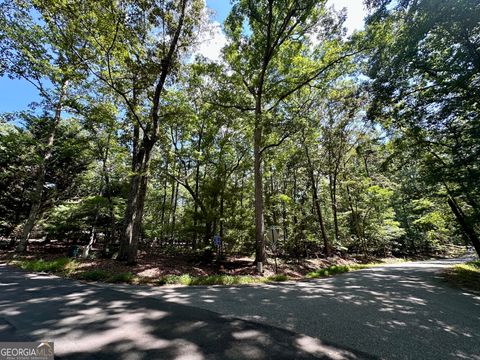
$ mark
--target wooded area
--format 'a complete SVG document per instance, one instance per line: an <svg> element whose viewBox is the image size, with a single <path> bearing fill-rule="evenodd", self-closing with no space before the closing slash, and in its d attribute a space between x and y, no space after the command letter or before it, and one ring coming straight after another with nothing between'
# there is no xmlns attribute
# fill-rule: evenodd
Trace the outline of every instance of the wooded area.
<svg viewBox="0 0 480 360"><path fill-rule="evenodd" d="M344 27L345 11L335 11L326 0L233 0L231 11L223 26L228 41L218 62L194 54L202 33L208 30L209 20L204 0L93 0L71 1L45 0L4 0L0 2L0 75L24 79L37 88L42 100L23 111L0 115L0 235L19 252L28 252L30 239L82 245L84 257L91 251L133 264L142 253L168 252L180 257L187 254L208 257L216 252L215 235L221 239L222 254L254 255L258 272L268 258L302 259L307 257L355 254L374 256L410 256L443 253L450 244L472 244L480 255L480 4L478 0L365 0L370 13L364 30L348 35Z"/></svg>

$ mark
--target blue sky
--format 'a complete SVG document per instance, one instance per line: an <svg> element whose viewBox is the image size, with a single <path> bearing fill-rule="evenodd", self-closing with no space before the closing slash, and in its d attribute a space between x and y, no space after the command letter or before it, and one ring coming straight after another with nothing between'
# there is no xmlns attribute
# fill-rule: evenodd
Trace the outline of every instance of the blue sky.
<svg viewBox="0 0 480 360"><path fill-rule="evenodd" d="M17 111L26 109L28 105L32 102L41 100L36 89L30 84L24 80L10 79L4 76L0 78L0 113ZM221 48L225 43L226 39L221 30L221 24L227 16L231 6L229 0L207 0L207 6L214 11L213 19L215 28L211 36L204 41L200 46L198 52L212 59L218 58ZM363 26L363 17L366 15L362 5L362 0L329 0L330 3L335 5L335 7L340 8L346 7L349 15L347 19L346 26L350 32Z"/></svg>
<svg viewBox="0 0 480 360"><path fill-rule="evenodd" d="M207 6L215 11L215 20L221 23L226 18L231 7L230 2L230 0L207 0Z"/></svg>
<svg viewBox="0 0 480 360"><path fill-rule="evenodd" d="M24 80L16 79L10 79L5 76L0 78L0 113L18 111L26 109L31 102L40 101L37 90L33 85ZM213 19L221 24L228 14L230 7L230 0L207 0L207 5L216 12Z"/></svg>
<svg viewBox="0 0 480 360"><path fill-rule="evenodd" d="M23 80L12 80L2 76L0 79L0 113L24 110L31 102L40 100L37 90L30 84Z"/></svg>

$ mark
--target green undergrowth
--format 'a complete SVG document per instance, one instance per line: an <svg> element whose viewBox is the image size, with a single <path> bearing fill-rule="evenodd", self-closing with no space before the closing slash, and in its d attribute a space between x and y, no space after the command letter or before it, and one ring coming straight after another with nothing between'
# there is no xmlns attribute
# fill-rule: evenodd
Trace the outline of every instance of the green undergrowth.
<svg viewBox="0 0 480 360"><path fill-rule="evenodd" d="M345 273L351 271L369 268L370 267L377 266L377 264L357 264L353 265L333 265L326 268L319 269L311 272L305 276L309 279L314 279L322 277L331 276Z"/></svg>
<svg viewBox="0 0 480 360"><path fill-rule="evenodd" d="M130 272L115 273L101 269L82 270L74 259L64 258L60 258L52 260L34 259L12 260L9 264L31 272L46 272L66 276L85 281L96 281L114 283L150 284L159 285L231 285L286 281L290 279L286 274L279 274L268 277L248 276L219 275L199 276L193 276L188 274L178 275L169 275L155 279L146 278L137 276Z"/></svg>
<svg viewBox="0 0 480 360"><path fill-rule="evenodd" d="M136 278L133 273L129 272L116 273L112 273L108 271L99 269L95 269L93 270L89 270L77 273L74 277L81 280L90 281L98 281L114 283L133 283Z"/></svg>
<svg viewBox="0 0 480 360"><path fill-rule="evenodd" d="M148 284L155 285L184 285L188 286L201 285L236 285L287 281L292 279L285 274L278 274L266 277L247 275L227 275L223 274L203 276L196 276L187 274L177 275L168 275L155 279L138 276L130 272L126 272L116 273L101 269L94 269L82 270L79 262L68 258L60 258L52 260L34 259L12 260L10 264L31 272L47 272L70 277L81 280L114 283ZM326 268L322 268L307 274L305 278L317 278L330 276L356 270L368 268L385 264L386 262L380 263L357 264L343 265L333 265ZM397 262L402 260L394 260Z"/></svg>
<svg viewBox="0 0 480 360"><path fill-rule="evenodd" d="M446 272L446 279L452 284L460 287L478 292L480 292L480 260L477 260L454 266Z"/></svg>
<svg viewBox="0 0 480 360"><path fill-rule="evenodd" d="M404 262L407 260L401 259L388 259L381 262L370 263L360 264L338 265L332 265L326 268L322 268L309 273L306 276L306 278L318 278L331 276L352 271L365 269L380 266L391 263L397 263Z"/></svg>
<svg viewBox="0 0 480 360"><path fill-rule="evenodd" d="M76 267L76 263L74 260L64 257L52 260L34 259L12 260L9 264L19 267L24 270L35 272L40 272L63 273L68 274L74 271Z"/></svg>
<svg viewBox="0 0 480 360"><path fill-rule="evenodd" d="M288 276L284 274L279 274L268 277L246 276L219 275L201 276L192 276L188 274L184 274L182 275L168 275L160 279L157 283L159 285L169 285L176 284L192 286L195 285L230 285L249 284L271 282L280 282L289 280Z"/></svg>

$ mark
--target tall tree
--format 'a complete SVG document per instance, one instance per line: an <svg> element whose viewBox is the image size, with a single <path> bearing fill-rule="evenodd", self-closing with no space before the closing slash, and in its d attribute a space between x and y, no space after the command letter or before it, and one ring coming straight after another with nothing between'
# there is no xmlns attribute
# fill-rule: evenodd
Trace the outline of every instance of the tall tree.
<svg viewBox="0 0 480 360"><path fill-rule="evenodd" d="M195 40L202 17L203 0L170 0L161 2L153 1L87 1L65 4L54 1L39 1L37 8L51 27L58 30L66 29L77 34L77 40L71 44L70 53L87 67L92 76L106 83L115 95L122 99L132 127L132 171L124 222L124 227L118 259L132 263L136 262L149 174L150 163L154 146L162 135L160 130L163 117L164 96L168 85L173 85L175 73L181 64L182 56Z"/></svg>
<svg viewBox="0 0 480 360"><path fill-rule="evenodd" d="M43 124L49 129L45 134L39 150L40 156L35 170L36 180L30 201L31 205L29 215L23 228L22 236L16 250L23 252L27 250L27 244L41 208L43 191L45 185L46 167L51 157L57 129L62 118L62 113L69 97L67 92L69 83L77 81L83 77L83 73L76 62L71 60L65 52L66 45L72 40L71 36L62 36L59 31L51 31L46 24L38 20L33 12L31 3L11 0L2 2L0 6L0 74L6 73L12 78L19 78L27 81L37 89L49 120Z"/></svg>
<svg viewBox="0 0 480 360"><path fill-rule="evenodd" d="M229 65L234 72L233 79L244 85L244 90L250 95L249 105L237 107L249 111L253 114L253 142L255 193L255 220L256 256L257 270L261 271L265 256L263 178L262 153L275 144L265 144L265 126L274 119L273 114L286 99L327 72L333 67L352 54L340 47L343 18L327 9L327 1L307 0L236 0L224 27L231 42L225 50L225 57ZM321 45L315 51L310 40L316 35Z"/></svg>
<svg viewBox="0 0 480 360"><path fill-rule="evenodd" d="M480 196L478 185L480 178L480 151L478 144L480 140L479 93L478 81L480 74L480 3L475 0L459 0L445 1L427 0L409 1L405 0L394 4L389 1L372 1L377 10L370 16L367 41L376 44L370 58L368 75L373 79L370 90L374 96L369 112L370 117L379 120L391 131L401 135L405 141L416 147L422 153L428 176L432 182L443 185L445 191L445 200L450 206L466 236L480 253L480 243L478 223L480 219Z"/></svg>

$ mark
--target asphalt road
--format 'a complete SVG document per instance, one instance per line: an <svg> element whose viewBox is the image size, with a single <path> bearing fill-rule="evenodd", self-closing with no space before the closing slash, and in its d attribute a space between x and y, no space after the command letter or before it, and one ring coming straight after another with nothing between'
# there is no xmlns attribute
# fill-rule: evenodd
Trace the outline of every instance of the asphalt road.
<svg viewBox="0 0 480 360"><path fill-rule="evenodd" d="M480 297L448 286L438 277L439 270L459 261L432 261L380 267L337 276L332 278L293 283L230 287L196 287L154 288L114 285L84 284L47 275L31 274L0 265L0 341L54 340L57 359L305 359L310 358L333 359L480 359Z"/></svg>

